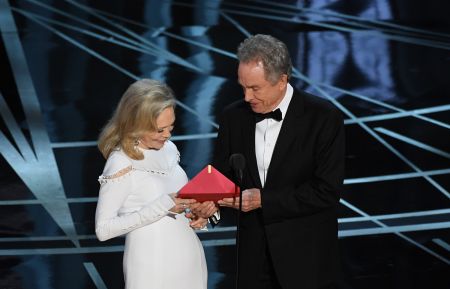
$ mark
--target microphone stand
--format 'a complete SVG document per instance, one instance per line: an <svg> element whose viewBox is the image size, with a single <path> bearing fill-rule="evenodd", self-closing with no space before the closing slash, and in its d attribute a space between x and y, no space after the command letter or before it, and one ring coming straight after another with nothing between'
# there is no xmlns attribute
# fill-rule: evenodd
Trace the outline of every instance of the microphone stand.
<svg viewBox="0 0 450 289"><path fill-rule="evenodd" d="M243 171L245 167L245 157L241 154L237 153L231 155L229 159L229 163L234 172L237 182L235 182L235 194L239 186L239 202L237 219L236 242L236 289L238 289L239 279L239 260L240 228L241 222L242 200L242 189L243 175Z"/></svg>
<svg viewBox="0 0 450 289"><path fill-rule="evenodd" d="M241 189L243 173L241 169L238 172L238 184L235 184L235 189L236 191L239 187L239 207L237 215L236 239L236 289L238 289L239 279L239 248L240 240L239 242L240 234L241 215L242 205L242 187Z"/></svg>

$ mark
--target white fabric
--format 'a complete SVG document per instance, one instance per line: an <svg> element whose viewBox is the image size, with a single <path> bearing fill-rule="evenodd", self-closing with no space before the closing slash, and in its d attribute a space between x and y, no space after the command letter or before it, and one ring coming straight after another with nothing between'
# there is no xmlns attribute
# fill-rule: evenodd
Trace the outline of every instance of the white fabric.
<svg viewBox="0 0 450 289"><path fill-rule="evenodd" d="M179 156L177 148L172 142L168 141L160 150L144 150L144 160L134 160L130 158L121 150L113 151L107 161L103 173L98 179L101 184L96 213L96 232L98 239L102 241L126 234L123 264L126 289L163 289L177 289L182 288L207 289L207 270L203 247L195 232L189 225L189 220L182 214L174 214L167 211L175 205L172 199L168 194L176 192L188 181L187 176L179 164ZM117 177L125 170L125 174Z"/></svg>
<svg viewBox="0 0 450 289"><path fill-rule="evenodd" d="M258 170L262 186L263 188L265 183L269 167L275 146L285 116L290 102L292 98L293 92L293 88L288 82L286 91L284 96L282 100L279 104L274 110L280 108L282 115L282 121L277 121L270 118L265 119L261 121L256 124L255 133L255 151L257 163Z"/></svg>

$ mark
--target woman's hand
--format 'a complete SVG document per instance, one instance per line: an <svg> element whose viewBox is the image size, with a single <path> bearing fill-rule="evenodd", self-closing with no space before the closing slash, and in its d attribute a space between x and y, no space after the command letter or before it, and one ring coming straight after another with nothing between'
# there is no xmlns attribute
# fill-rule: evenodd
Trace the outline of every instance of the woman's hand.
<svg viewBox="0 0 450 289"><path fill-rule="evenodd" d="M190 222L190 226L194 229L200 229L204 228L207 224L207 219L199 217L194 217Z"/></svg>
<svg viewBox="0 0 450 289"><path fill-rule="evenodd" d="M210 217L216 212L218 211L218 207L214 202L210 201L206 201L202 203L198 202L194 203L190 206L190 208L194 214L201 217L206 219Z"/></svg>
<svg viewBox="0 0 450 289"><path fill-rule="evenodd" d="M173 212L178 214L183 212L192 204L196 203L196 200L194 199L187 199L177 198L175 193L170 195L175 203L175 207L174 205L169 211Z"/></svg>

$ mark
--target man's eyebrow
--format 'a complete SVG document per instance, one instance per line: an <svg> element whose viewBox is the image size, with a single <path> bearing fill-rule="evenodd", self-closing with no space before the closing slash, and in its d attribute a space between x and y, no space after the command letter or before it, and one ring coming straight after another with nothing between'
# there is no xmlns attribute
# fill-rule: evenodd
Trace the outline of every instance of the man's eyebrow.
<svg viewBox="0 0 450 289"><path fill-rule="evenodd" d="M247 86L242 85L240 82L238 82L240 86L248 88L255 88L259 87L259 85L255 85Z"/></svg>

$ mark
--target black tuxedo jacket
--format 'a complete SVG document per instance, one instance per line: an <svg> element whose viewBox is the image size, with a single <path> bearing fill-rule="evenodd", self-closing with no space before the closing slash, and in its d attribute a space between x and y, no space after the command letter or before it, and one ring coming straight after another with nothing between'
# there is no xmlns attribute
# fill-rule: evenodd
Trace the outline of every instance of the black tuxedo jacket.
<svg viewBox="0 0 450 289"><path fill-rule="evenodd" d="M242 189L253 188L261 188L262 208L246 213L242 213L240 238L239 267L239 288L258 288L255 276L259 275L262 265L261 257L267 248L270 253L276 275L283 288L320 288L332 284L336 281L338 266L337 223L336 209L339 201L339 193L342 187L344 170L344 133L342 116L334 106L321 98L302 92L295 91L283 121L282 127L276 143L268 171L265 185L262 190L257 167L255 152L255 117L248 104L243 101L237 102L225 109L221 119L213 165L220 171L236 181L229 165L230 154L241 153L246 157L246 166L243 177Z"/></svg>

